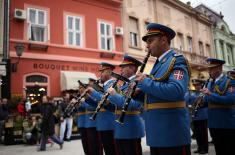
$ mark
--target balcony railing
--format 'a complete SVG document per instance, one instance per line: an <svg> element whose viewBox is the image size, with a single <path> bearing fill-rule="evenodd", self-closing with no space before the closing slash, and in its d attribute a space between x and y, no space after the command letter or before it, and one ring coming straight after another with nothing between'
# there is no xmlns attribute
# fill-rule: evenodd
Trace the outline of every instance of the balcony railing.
<svg viewBox="0 0 235 155"><path fill-rule="evenodd" d="M202 70L206 68L206 61L207 57L194 53L192 53L188 51L181 51L183 50L174 49L177 53L182 54L187 58L192 67L197 69Z"/></svg>

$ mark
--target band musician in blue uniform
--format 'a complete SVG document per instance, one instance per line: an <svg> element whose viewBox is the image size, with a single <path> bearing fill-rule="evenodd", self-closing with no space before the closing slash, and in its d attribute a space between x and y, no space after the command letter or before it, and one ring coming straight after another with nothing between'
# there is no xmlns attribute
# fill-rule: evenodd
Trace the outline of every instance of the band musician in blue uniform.
<svg viewBox="0 0 235 155"><path fill-rule="evenodd" d="M101 142L104 149L105 154L108 155L117 155L118 153L117 146L114 137L114 131L115 115L114 113L115 109L111 109L101 108L100 112L97 114L96 121L96 128L101 138ZM100 70L101 75L100 80L101 78L101 83L103 83L103 92L106 92L108 88L112 85L114 81L111 76L111 74L115 67L114 65L105 62L101 62L99 72ZM87 91L89 92L90 98L89 98L85 101L92 106L98 107L97 106L98 102L102 99L103 94L102 93L97 91L93 88L88 86ZM90 102L88 101L86 101L88 100L90 100ZM92 102L93 99L94 102Z"/></svg>
<svg viewBox="0 0 235 155"><path fill-rule="evenodd" d="M192 107L192 124L194 128L194 132L197 144L197 150L193 152L195 153L204 154L208 153L208 130L207 119L208 121L207 107L205 106L203 106L203 99L200 90L205 83L205 81L197 79L193 79L192 82L195 88L195 91L193 92L188 92L185 96L186 101L187 105L191 105Z"/></svg>
<svg viewBox="0 0 235 155"><path fill-rule="evenodd" d="M204 103L208 106L208 124L210 132L215 149L216 155L235 155L235 116L235 87L233 81L230 80L227 75L223 74L222 67L225 61L217 59L211 58L207 59L210 77L214 80L209 82L208 87L202 90L205 95L204 99Z"/></svg>
<svg viewBox="0 0 235 155"><path fill-rule="evenodd" d="M144 129L142 121L140 115L141 104L140 103L136 104L135 103L132 105L137 105L137 107L129 107L125 117L124 124L115 123L115 137L118 147L118 149L121 155L142 155L141 138L144 137ZM123 107L126 98L126 94L131 90L128 90L130 83L125 83L119 88L117 88L121 91L117 92L114 88L110 88L107 90L110 94L109 101L110 102L116 106L117 106L117 109L115 113L116 114L116 118L117 120L120 116L122 107ZM125 55L123 61L119 66L121 67L121 75L127 78L132 82L135 80L135 75L137 71L138 68L142 63L136 59L128 55ZM130 102L138 102L140 101L133 100Z"/></svg>
<svg viewBox="0 0 235 155"><path fill-rule="evenodd" d="M155 63L151 71L150 76L140 73L137 74L136 79L139 83L139 88L145 95L145 124L147 145L149 145L151 155L190 155L191 153L190 145L191 141L190 132L190 123L189 116L184 97L186 91L187 93L190 74L190 68L185 58L181 55L175 53L175 51L170 49L171 40L175 37L175 32L170 28L160 24L151 23L147 25L147 34L141 38L147 45L147 49L151 52L151 56L158 58Z"/></svg>

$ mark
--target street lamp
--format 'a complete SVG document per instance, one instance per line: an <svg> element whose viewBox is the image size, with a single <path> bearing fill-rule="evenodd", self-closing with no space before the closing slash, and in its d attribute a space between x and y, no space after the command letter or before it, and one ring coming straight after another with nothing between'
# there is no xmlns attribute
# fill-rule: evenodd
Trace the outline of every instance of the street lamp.
<svg viewBox="0 0 235 155"><path fill-rule="evenodd" d="M15 47L16 53L18 57L17 61L14 63L12 63L12 72L16 72L17 70L17 66L20 60L20 56L21 57L24 50L24 45L21 43L16 43Z"/></svg>

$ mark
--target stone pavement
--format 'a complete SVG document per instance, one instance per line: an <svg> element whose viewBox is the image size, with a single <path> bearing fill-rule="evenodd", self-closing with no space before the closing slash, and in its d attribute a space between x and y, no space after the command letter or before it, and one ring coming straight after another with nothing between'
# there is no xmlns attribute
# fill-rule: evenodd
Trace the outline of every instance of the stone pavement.
<svg viewBox="0 0 235 155"><path fill-rule="evenodd" d="M47 151L41 152L37 152L37 146L19 145L12 145L10 146L0 145L0 155L82 155L84 154L83 151L80 139L78 140L73 140L70 142L65 142L62 150L60 150L58 145L56 143L52 148L49 144L47 147ZM142 144L144 155L149 155L149 147L147 146L146 145L144 137L142 140ZM215 155L214 148L213 146L210 146L209 150L209 154L204 154L207 155ZM195 151L196 149L196 145L194 139L192 142L192 152ZM194 154L192 153L192 155L197 155L199 154Z"/></svg>

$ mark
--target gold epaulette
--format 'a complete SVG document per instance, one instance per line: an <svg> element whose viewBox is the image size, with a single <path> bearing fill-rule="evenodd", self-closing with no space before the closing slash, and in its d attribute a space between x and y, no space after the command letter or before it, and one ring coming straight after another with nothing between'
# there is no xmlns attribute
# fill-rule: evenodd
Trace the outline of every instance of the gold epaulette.
<svg viewBox="0 0 235 155"><path fill-rule="evenodd" d="M218 85L217 84L214 88L214 91L220 95L224 95L226 92L228 88L230 81L230 79L227 79L226 84L224 90L220 90Z"/></svg>

